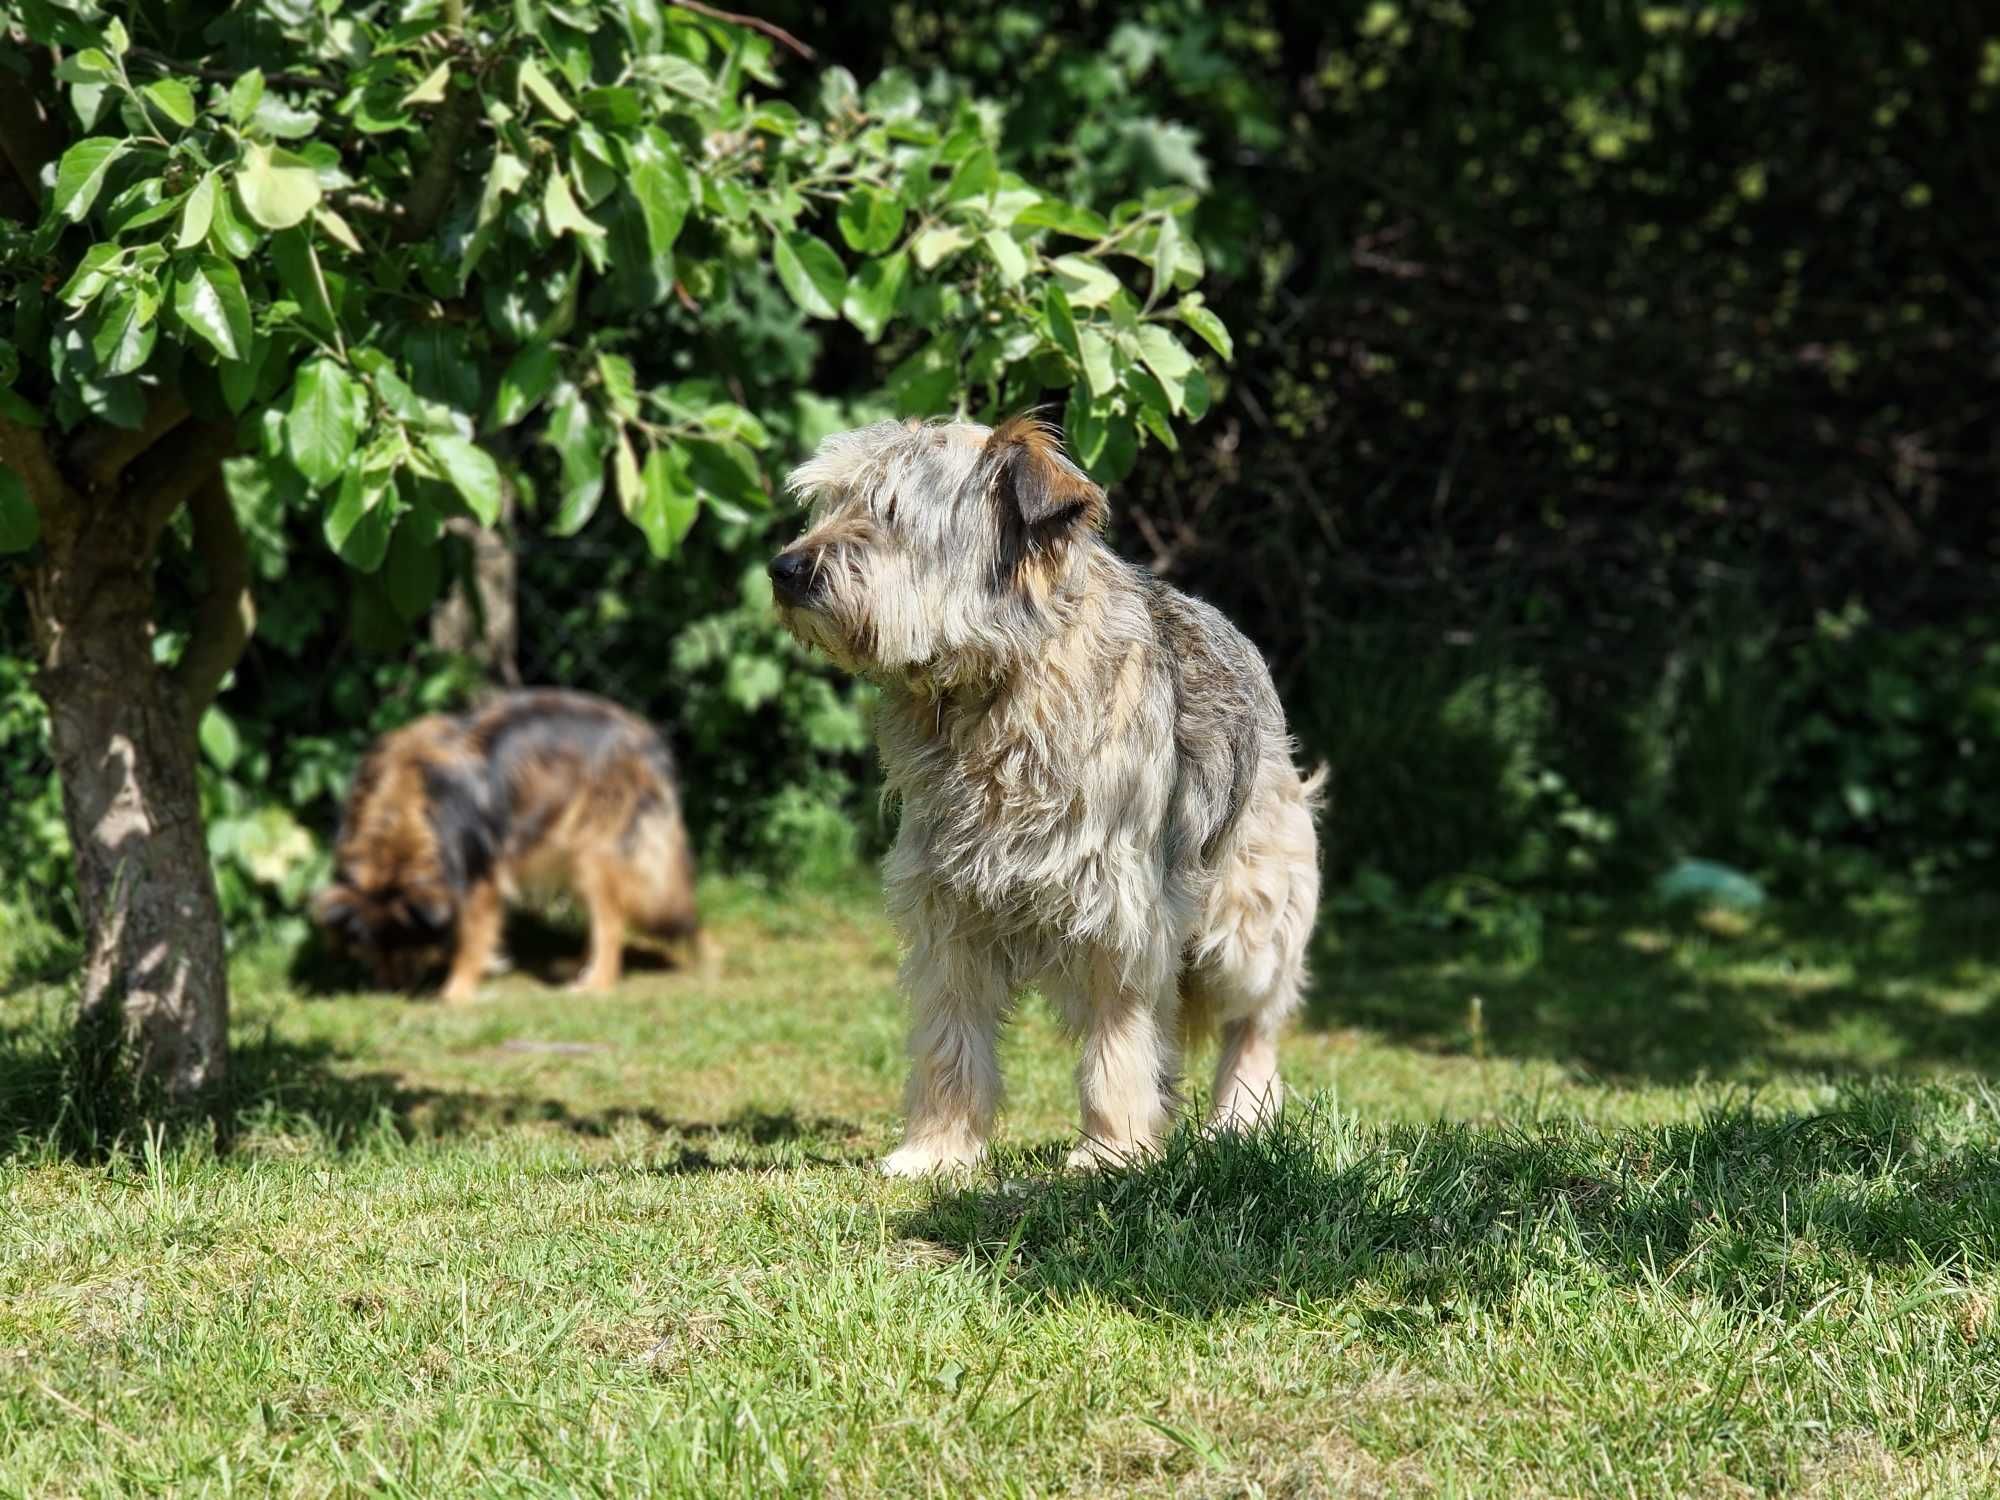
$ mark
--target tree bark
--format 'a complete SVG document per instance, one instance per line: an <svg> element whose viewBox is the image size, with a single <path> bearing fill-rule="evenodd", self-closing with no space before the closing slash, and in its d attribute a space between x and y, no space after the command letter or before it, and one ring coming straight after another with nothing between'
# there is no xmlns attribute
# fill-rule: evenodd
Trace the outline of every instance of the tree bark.
<svg viewBox="0 0 2000 1500"><path fill-rule="evenodd" d="M151 482L133 490L84 491L57 470L34 434L0 432L0 452L27 478L42 519L41 551L27 582L38 660L38 688L51 713L52 742L87 939L77 1033L85 1086L97 1101L183 1109L217 1104L227 1073L228 990L222 923L200 812L193 719L201 710L154 658L153 550L164 522L198 488L213 481L230 434L192 422L169 434L143 464Z"/></svg>
<svg viewBox="0 0 2000 1500"><path fill-rule="evenodd" d="M471 550L470 577L455 584L432 612L429 633L433 647L468 657L478 663L489 682L510 688L519 686L517 560L506 531L512 520L515 498L512 483L503 481L502 509L493 527L482 527L468 518L455 518L445 524L448 533L462 537Z"/></svg>

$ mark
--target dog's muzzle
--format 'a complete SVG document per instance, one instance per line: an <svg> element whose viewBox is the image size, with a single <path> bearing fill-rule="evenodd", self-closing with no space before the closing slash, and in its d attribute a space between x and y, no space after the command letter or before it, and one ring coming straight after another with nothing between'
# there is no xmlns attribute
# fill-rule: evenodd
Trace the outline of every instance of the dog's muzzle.
<svg viewBox="0 0 2000 1500"><path fill-rule="evenodd" d="M805 605L817 591L819 570L812 555L800 548L779 553L767 566L775 596L780 603L790 606Z"/></svg>

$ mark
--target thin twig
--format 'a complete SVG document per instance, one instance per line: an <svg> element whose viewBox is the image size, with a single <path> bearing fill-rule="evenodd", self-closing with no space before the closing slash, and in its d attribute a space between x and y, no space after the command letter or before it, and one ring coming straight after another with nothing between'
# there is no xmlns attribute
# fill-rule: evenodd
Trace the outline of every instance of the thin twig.
<svg viewBox="0 0 2000 1500"><path fill-rule="evenodd" d="M191 63L148 49L134 47L124 54L131 59L174 75L198 78L204 81L233 85L243 76L241 70L218 69ZM268 73L264 75L267 85L288 88L332 90L340 86L338 80L326 76L302 73Z"/></svg>
<svg viewBox="0 0 2000 1500"><path fill-rule="evenodd" d="M815 51L788 31L772 22L759 18L716 8L697 0L669 0L672 4L696 14L759 32L779 42L807 61L816 61Z"/></svg>

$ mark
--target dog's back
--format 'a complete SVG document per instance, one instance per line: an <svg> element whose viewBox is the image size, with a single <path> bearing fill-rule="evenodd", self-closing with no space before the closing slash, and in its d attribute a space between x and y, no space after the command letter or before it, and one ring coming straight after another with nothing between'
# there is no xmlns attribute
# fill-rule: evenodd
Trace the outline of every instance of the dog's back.
<svg viewBox="0 0 2000 1500"><path fill-rule="evenodd" d="M539 690L505 694L463 721L469 760L483 768L483 815L472 786L441 793L437 800L441 817L459 817L484 830L504 889L531 891L552 886L579 887L586 867L596 867L616 882L618 903L632 922L661 936L679 936L694 928L693 863L687 844L671 751L652 725L606 700L573 692Z"/></svg>

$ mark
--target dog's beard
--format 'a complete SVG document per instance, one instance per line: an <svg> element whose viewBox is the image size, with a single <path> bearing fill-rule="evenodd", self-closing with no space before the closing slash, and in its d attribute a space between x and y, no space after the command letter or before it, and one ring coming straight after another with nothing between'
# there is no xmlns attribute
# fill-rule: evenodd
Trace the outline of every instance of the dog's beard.
<svg viewBox="0 0 2000 1500"><path fill-rule="evenodd" d="M855 639L824 611L812 606L780 606L778 613L782 627L805 647L820 653L841 669L855 675L865 675L874 669L875 663Z"/></svg>

